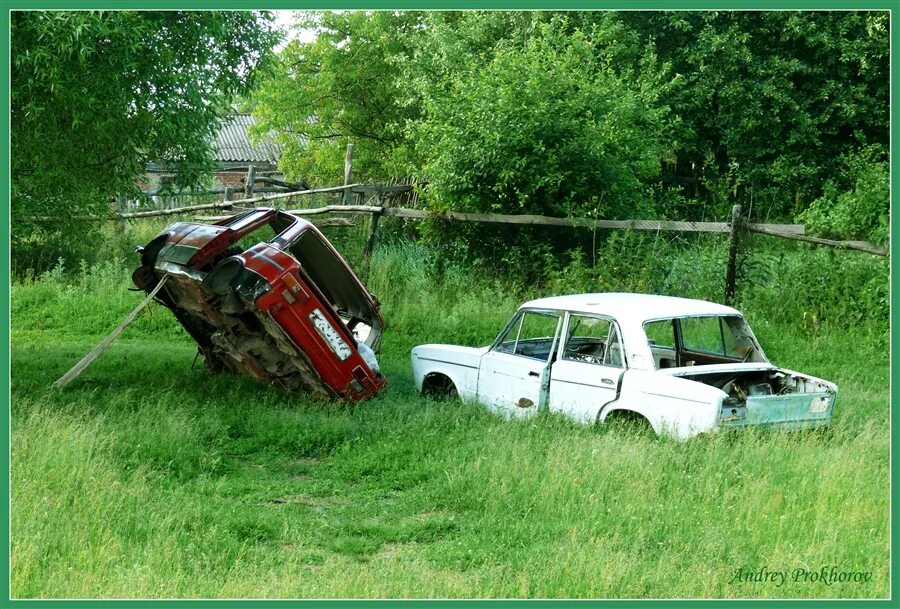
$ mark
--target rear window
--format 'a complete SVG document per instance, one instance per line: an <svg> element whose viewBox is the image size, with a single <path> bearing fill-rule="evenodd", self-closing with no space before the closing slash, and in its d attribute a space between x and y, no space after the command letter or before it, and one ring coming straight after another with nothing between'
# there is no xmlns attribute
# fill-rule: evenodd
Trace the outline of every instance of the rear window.
<svg viewBox="0 0 900 609"><path fill-rule="evenodd" d="M691 317L680 320L683 348L687 351L720 355L725 355L724 338L722 326L722 319L718 317Z"/></svg>
<svg viewBox="0 0 900 609"><path fill-rule="evenodd" d="M656 369L675 367L746 361L765 361L755 343L743 318L738 316L690 316L686 317L649 321L644 324L644 329Z"/></svg>

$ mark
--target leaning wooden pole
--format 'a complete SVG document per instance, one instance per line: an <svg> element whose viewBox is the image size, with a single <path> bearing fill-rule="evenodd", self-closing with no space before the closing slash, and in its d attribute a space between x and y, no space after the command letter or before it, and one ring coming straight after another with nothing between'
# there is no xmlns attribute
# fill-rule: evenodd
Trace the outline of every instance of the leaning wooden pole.
<svg viewBox="0 0 900 609"><path fill-rule="evenodd" d="M726 305L732 305L734 300L736 285L736 270L737 258L740 234L740 227L741 221L740 217L741 205L733 205L732 212L730 238L726 276L726 283L724 301Z"/></svg>
<svg viewBox="0 0 900 609"><path fill-rule="evenodd" d="M370 268L371 256L374 250L376 239L379 220L381 216L381 212L372 212L368 237L364 245L363 252L365 267L366 278L368 279ZM375 194L375 207L381 208L381 200L379 194Z"/></svg>
<svg viewBox="0 0 900 609"><path fill-rule="evenodd" d="M83 358L64 375L54 383L54 387L59 388L63 388L70 382L83 372L115 339L136 317L150 302L165 284L170 275L164 275L149 294L100 344Z"/></svg>

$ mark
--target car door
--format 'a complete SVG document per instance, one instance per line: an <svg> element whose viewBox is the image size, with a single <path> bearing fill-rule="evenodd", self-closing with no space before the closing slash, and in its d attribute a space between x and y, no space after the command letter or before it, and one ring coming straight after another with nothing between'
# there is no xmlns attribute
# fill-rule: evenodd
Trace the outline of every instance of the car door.
<svg viewBox="0 0 900 609"><path fill-rule="evenodd" d="M566 330L558 358L551 367L549 394L549 410L559 412L581 423L594 423L602 407L616 398L625 366L619 330L614 321L600 316L573 313L569 315Z"/></svg>
<svg viewBox="0 0 900 609"><path fill-rule="evenodd" d="M558 312L523 310L516 315L489 351L481 359L478 383L478 400L492 408L517 416L530 416L547 405L547 389L549 382L549 366L557 347L562 325L562 314Z"/></svg>

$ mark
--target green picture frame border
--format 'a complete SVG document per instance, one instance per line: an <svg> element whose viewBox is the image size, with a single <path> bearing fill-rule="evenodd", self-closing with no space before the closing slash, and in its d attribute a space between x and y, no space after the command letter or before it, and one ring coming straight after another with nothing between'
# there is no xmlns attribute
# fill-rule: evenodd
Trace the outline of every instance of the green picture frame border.
<svg viewBox="0 0 900 609"><path fill-rule="evenodd" d="M11 434L10 353L10 176L11 49L10 12L16 10L46 10L133 9L150 10L182 9L199 10L242 9L447 10L738 10L885 10L891 13L891 109L890 144L892 152L898 149L897 129L899 110L897 100L898 64L894 52L900 39L900 28L893 22L900 0L866 0L859 2L844 0L634 0L565 0L558 2L543 0L491 0L484 2L469 0L274 0L144 0L140 6L121 0L0 0L0 49L3 59L0 69L0 86L6 109L0 117L0 131L5 161L3 186L0 191L2 253L0 267L7 280L0 285L0 331L5 348L0 351L0 362L7 382L4 396L6 415L3 419L3 434L7 447L0 452L0 468L8 474L2 478L3 500L0 504L0 542L5 549L0 560L0 607L25 607L36 608L65 606L142 607L165 607L214 604L219 607L252 607L263 603L301 607L324 606L339 608L418 606L426 603L431 607L492 607L510 605L551 607L636 605L654 607L726 606L739 604L818 605L833 607L900 607L894 599L864 601L856 600L736 600L722 599L696 600L552 600L513 599L505 600L217 600L15 600L10 598L11 520L10 473ZM893 307L899 275L891 251L891 313L891 354L898 335L898 314ZM897 572L893 551L900 532L897 527L891 526L891 595ZM890 375L892 404L900 393L900 373L892 361ZM899 509L896 501L897 473L891 466L891 524ZM891 465L893 461L893 438L898 437L897 419L891 415ZM891 199L898 190L898 172L891 170ZM900 219L891 213L891 236L898 234Z"/></svg>

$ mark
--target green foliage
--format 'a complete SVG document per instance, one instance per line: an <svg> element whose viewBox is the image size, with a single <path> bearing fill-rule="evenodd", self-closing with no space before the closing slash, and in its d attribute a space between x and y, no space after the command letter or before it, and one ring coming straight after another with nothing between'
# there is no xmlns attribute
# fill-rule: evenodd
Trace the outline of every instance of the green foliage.
<svg viewBox="0 0 900 609"><path fill-rule="evenodd" d="M797 324L806 330L818 333L828 326L865 325L873 333L887 340L890 310L889 275L889 258L831 250L827 248L804 248L799 251L791 245L779 241L774 243L754 243L753 250L743 261L738 286L740 305L773 322Z"/></svg>
<svg viewBox="0 0 900 609"><path fill-rule="evenodd" d="M641 208L641 183L657 174L665 149L660 137L662 112L655 110L655 91L623 83L609 66L616 59L600 52L605 41L602 31L569 32L568 21L558 16L547 23L534 23L526 40L500 39L487 56L470 55L465 65L457 66L445 91L425 97L426 118L418 133L417 147L431 152L422 170L429 181L430 195L438 206L453 204L459 210L559 215L592 213L602 217L631 215Z"/></svg>
<svg viewBox="0 0 900 609"><path fill-rule="evenodd" d="M686 214L710 213L725 218L732 203L715 193L734 192L745 203L752 197L759 218L788 218L801 211L820 191L822 181L834 173L838 159L853 149L875 143L888 144L888 14L882 11L858 12L740 11L714 12L632 12L621 12L621 19L640 34L641 40L655 49L661 61L669 64L672 73L683 76L659 97L681 119L676 163L664 167L664 183L687 190L690 199L712 203L712 208L697 205L680 210Z"/></svg>
<svg viewBox="0 0 900 609"><path fill-rule="evenodd" d="M345 11L341 12L300 13L296 27L317 30L318 37L312 42L291 41L281 52L277 68L267 77L254 97L258 133L272 133L285 147L280 167L290 179L304 178L311 182L331 185L342 180L345 148L348 142L354 142L354 173L357 179L369 180L404 174L408 152L404 130L407 123L418 116L418 106L403 104L404 93L399 83L398 62L410 53L409 42L422 20L419 12Z"/></svg>
<svg viewBox="0 0 900 609"><path fill-rule="evenodd" d="M421 37L422 47L451 49L435 69L418 64L407 66L411 79L422 92L425 115L415 131L416 147L423 159L422 173L429 184L428 199L432 207L478 212L529 213L555 216L636 217L652 208L646 182L658 173L660 161L668 152L663 138L665 112L657 107L652 55L644 58L645 75L637 81L625 81L613 67L624 52L610 43L617 33L593 24L587 31L576 30L566 18L501 14L482 21L482 13L447 19L435 17ZM562 237L554 240L545 230L486 226L474 228L436 225L425 233L433 242L452 247L470 260L486 255L520 270L534 264L545 244L555 251L569 243ZM512 27L504 37L493 38L490 34L502 20ZM459 48L475 46L475 52L459 52Z"/></svg>
<svg viewBox="0 0 900 609"><path fill-rule="evenodd" d="M370 180L406 172L429 182L422 198L431 208L610 218L653 217L701 220L726 220L735 201L762 221L790 221L817 201L807 218L819 232L885 240L883 206L884 164L863 173L843 166L864 151L888 146L888 14L883 12L738 11L656 12L629 11L539 12L464 11L456 12L304 13L299 24L319 30L315 42L294 42L284 50L278 74L263 86L256 112L264 129L276 132L288 148L282 167L292 175L331 183L339 180L346 142L355 142L357 174ZM589 255L587 241L569 242L559 231L491 226L456 226L439 222L425 225L422 234L448 257L485 268L514 269L533 277L545 252L555 256L573 247Z"/></svg>
<svg viewBox="0 0 900 609"><path fill-rule="evenodd" d="M233 97L247 93L277 39L268 14L245 11L15 11L11 13L12 66L11 83L12 243L15 254L47 247L65 247L66 241L91 238L91 224L75 222L80 215L107 213L116 193L134 190L136 177L144 172L148 160L169 164L177 171L176 186L194 185L210 166L210 140ZM62 218L63 222L46 220L47 216Z"/></svg>
<svg viewBox="0 0 900 609"><path fill-rule="evenodd" d="M660 294L717 301L722 299L724 273L723 262L726 258L726 245L719 239L666 237L639 231L613 231L600 236L598 246L589 259L581 250L569 251L568 259L548 255L544 261L545 292L554 294L608 292L632 292Z"/></svg>
<svg viewBox="0 0 900 609"><path fill-rule="evenodd" d="M878 147L871 147L850 154L845 158L837 177L826 182L822 196L813 201L809 207L798 215L798 220L805 223L813 234L840 239L859 239L883 244L889 239L890 183L890 172L886 153Z"/></svg>

